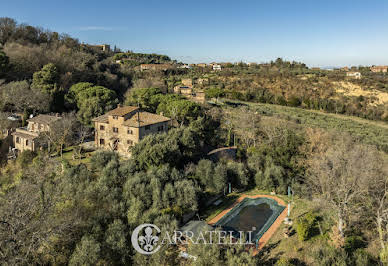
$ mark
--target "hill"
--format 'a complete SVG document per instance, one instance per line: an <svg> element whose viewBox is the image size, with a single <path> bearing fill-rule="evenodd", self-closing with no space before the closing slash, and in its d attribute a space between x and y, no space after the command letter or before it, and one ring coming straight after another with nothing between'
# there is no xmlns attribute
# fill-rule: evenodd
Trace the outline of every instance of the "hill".
<svg viewBox="0 0 388 266"><path fill-rule="evenodd" d="M356 138L363 143L377 146L380 149L388 153L388 124L381 122L364 119L358 117L327 113L320 111L303 109L299 108L275 105L271 104L253 103L227 100L227 102L231 102L249 105L254 110L265 118L270 119L274 117L278 119L295 122L305 127L310 127L321 128L327 130L334 130L341 134L341 132L346 132Z"/></svg>

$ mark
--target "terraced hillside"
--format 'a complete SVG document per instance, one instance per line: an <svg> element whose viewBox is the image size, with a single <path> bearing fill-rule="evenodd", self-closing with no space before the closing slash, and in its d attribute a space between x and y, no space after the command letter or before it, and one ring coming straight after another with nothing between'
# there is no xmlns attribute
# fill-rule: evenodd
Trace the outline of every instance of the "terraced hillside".
<svg viewBox="0 0 388 266"><path fill-rule="evenodd" d="M322 112L318 111L270 104L254 103L227 100L230 102L245 104L257 111L261 115L267 117L274 117L285 120L292 121L307 127L315 127L330 130L335 130L341 132L346 132L357 138L362 142L366 144L376 145L380 149L388 153L388 124L383 122L369 120L356 117Z"/></svg>

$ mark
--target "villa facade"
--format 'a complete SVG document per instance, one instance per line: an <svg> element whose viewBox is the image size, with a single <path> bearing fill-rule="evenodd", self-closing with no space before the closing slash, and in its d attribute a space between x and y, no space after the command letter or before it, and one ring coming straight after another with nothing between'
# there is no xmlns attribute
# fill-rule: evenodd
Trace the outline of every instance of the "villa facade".
<svg viewBox="0 0 388 266"><path fill-rule="evenodd" d="M41 143L39 143L39 137L41 133L49 131L52 123L62 118L58 116L46 115L38 115L27 120L28 124L27 127L16 128L15 132L12 133L13 139L13 145L17 153L22 152L26 150L35 151L40 147Z"/></svg>
<svg viewBox="0 0 388 266"><path fill-rule="evenodd" d="M132 147L147 135L157 133L166 132L168 129L168 124L171 119L161 115L153 114L148 112L142 111L137 107L129 106L119 106L119 107L103 115L93 119L95 126L95 144L97 148L116 151L122 155L126 156L130 156Z"/></svg>

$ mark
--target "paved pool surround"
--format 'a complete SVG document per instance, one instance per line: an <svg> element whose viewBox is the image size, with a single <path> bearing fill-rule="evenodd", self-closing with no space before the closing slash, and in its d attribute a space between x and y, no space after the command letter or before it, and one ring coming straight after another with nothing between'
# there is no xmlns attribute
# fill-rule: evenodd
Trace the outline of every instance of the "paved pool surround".
<svg viewBox="0 0 388 266"><path fill-rule="evenodd" d="M236 225L246 226L251 224L257 227L257 230L252 233L252 239L256 244L256 249L261 249L267 242L281 224L287 215L287 207L284 201L272 195L253 195L255 196L242 195L232 206L225 210L209 221L209 224L222 227L236 231L248 228L232 228ZM259 217L257 217L257 224L252 224L251 218L255 218L253 213L248 213L247 221L239 221L238 216L242 210L246 210L249 212L253 212L255 207L263 209L266 221L260 221ZM253 210L248 210L250 208Z"/></svg>

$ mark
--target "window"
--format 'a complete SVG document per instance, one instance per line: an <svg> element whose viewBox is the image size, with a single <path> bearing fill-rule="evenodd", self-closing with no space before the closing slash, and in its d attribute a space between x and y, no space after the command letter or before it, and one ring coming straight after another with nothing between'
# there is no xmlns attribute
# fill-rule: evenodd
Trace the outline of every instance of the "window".
<svg viewBox="0 0 388 266"><path fill-rule="evenodd" d="M133 145L133 141L131 140L127 140L127 144L129 145Z"/></svg>
<svg viewBox="0 0 388 266"><path fill-rule="evenodd" d="M118 116L117 115L113 115L113 119L117 120L118 118Z"/></svg>
<svg viewBox="0 0 388 266"><path fill-rule="evenodd" d="M133 134L133 130L129 129L127 131L128 134Z"/></svg>
<svg viewBox="0 0 388 266"><path fill-rule="evenodd" d="M16 143L20 143L20 138L18 137L16 137Z"/></svg>
<svg viewBox="0 0 388 266"><path fill-rule="evenodd" d="M29 144L29 140L26 140L26 146L30 145Z"/></svg>
<svg viewBox="0 0 388 266"><path fill-rule="evenodd" d="M105 143L104 139L100 139L99 143L101 144L99 145L105 145Z"/></svg>
<svg viewBox="0 0 388 266"><path fill-rule="evenodd" d="M150 130L150 125L146 126L145 125L145 130Z"/></svg>
<svg viewBox="0 0 388 266"><path fill-rule="evenodd" d="M158 131L163 131L163 124L162 126L158 126Z"/></svg>
<svg viewBox="0 0 388 266"><path fill-rule="evenodd" d="M100 125L100 130L105 130L105 129L104 125Z"/></svg>
<svg viewBox="0 0 388 266"><path fill-rule="evenodd" d="M118 133L118 128L114 127L113 126L113 131L114 133Z"/></svg>

